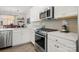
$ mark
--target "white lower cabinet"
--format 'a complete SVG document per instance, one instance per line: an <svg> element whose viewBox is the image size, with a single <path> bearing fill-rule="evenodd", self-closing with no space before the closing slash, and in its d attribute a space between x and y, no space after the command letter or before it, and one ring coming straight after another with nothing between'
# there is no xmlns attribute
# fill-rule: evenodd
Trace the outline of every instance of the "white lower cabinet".
<svg viewBox="0 0 79 59"><path fill-rule="evenodd" d="M50 41L48 41L49 45L48 43L48 52L57 52L57 48L55 47L55 43L54 42L50 43Z"/></svg>
<svg viewBox="0 0 79 59"><path fill-rule="evenodd" d="M26 43L29 42L35 43L34 42L35 38L35 34L34 30L28 28L23 30L22 31L22 38Z"/></svg>
<svg viewBox="0 0 79 59"><path fill-rule="evenodd" d="M48 40L48 52L64 52L68 50L64 49L64 47L62 47L59 43L55 42L53 42L50 40Z"/></svg>
<svg viewBox="0 0 79 59"><path fill-rule="evenodd" d="M12 46L14 46L18 45L22 43L22 33L20 29L14 29L13 32L13 37Z"/></svg>
<svg viewBox="0 0 79 59"><path fill-rule="evenodd" d="M33 44L35 44L35 31L32 29L29 30L30 34L29 32L30 39Z"/></svg>
<svg viewBox="0 0 79 59"><path fill-rule="evenodd" d="M63 37L52 35L48 35L48 52L76 52L76 41L70 40L67 39L62 36ZM56 33L56 35L57 35L57 34ZM61 34L60 33L60 35L61 35ZM76 38L75 37L75 39L76 39Z"/></svg>
<svg viewBox="0 0 79 59"><path fill-rule="evenodd" d="M33 41L34 43L34 31L27 28L20 28L22 29L17 29L13 30L13 38L12 45L14 46L26 43Z"/></svg>
<svg viewBox="0 0 79 59"><path fill-rule="evenodd" d="M22 31L22 35L21 33L23 43L25 43L30 42L30 38L29 29L25 29L23 30Z"/></svg>

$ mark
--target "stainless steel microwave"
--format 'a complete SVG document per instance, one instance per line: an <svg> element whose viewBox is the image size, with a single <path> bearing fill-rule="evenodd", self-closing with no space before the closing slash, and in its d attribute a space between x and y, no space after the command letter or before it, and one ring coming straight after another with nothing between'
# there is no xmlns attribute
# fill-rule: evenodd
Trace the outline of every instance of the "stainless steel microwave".
<svg viewBox="0 0 79 59"><path fill-rule="evenodd" d="M39 13L41 14L39 15L40 19L43 19L54 18L54 7L49 7L48 9L43 12Z"/></svg>

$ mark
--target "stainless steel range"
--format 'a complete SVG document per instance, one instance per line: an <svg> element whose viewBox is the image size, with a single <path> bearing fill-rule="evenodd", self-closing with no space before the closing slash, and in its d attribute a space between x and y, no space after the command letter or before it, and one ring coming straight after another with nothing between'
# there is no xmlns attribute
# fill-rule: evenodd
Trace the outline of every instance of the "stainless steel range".
<svg viewBox="0 0 79 59"><path fill-rule="evenodd" d="M37 29L35 32L35 46L38 51L39 48L40 52L47 52L47 37L48 33L47 35L48 32L57 31L56 29L52 29L44 28L39 28L41 29Z"/></svg>

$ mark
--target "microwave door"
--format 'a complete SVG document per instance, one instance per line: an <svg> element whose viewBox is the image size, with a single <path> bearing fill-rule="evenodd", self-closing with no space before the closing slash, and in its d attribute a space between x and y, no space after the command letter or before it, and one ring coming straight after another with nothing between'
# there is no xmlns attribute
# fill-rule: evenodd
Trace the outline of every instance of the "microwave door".
<svg viewBox="0 0 79 59"><path fill-rule="evenodd" d="M50 17L50 10L51 9L47 10L47 17Z"/></svg>

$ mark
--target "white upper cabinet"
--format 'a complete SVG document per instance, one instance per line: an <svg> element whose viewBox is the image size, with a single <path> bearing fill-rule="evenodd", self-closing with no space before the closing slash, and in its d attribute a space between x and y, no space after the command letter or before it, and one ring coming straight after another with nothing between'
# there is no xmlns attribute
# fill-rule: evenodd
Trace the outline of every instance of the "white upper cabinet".
<svg viewBox="0 0 79 59"><path fill-rule="evenodd" d="M77 15L77 7L75 6L56 6L54 12L55 18L63 17L68 16L72 16Z"/></svg>
<svg viewBox="0 0 79 59"><path fill-rule="evenodd" d="M33 21L40 21L41 19L40 20L39 15L42 11L43 13L45 9L49 7L47 6L34 6L36 7L32 7L30 11L30 20Z"/></svg>

